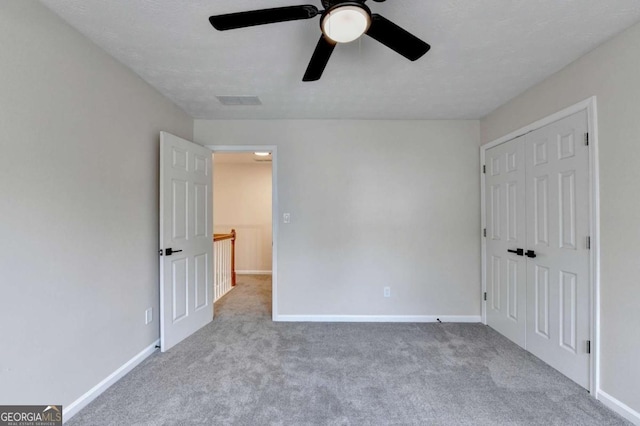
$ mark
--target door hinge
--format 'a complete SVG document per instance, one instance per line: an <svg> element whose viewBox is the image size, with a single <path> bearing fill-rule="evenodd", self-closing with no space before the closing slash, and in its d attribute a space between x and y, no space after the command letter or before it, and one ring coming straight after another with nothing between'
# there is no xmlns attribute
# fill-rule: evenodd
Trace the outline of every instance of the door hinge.
<svg viewBox="0 0 640 426"><path fill-rule="evenodd" d="M160 255L158 256L163 256L163 249L159 249L158 254Z"/></svg>
<svg viewBox="0 0 640 426"><path fill-rule="evenodd" d="M483 173L486 174L486 165L483 165Z"/></svg>
<svg viewBox="0 0 640 426"><path fill-rule="evenodd" d="M487 230L485 227L483 230L483 236L486 237L487 235Z"/></svg>
<svg viewBox="0 0 640 426"><path fill-rule="evenodd" d="M586 247L587 249L591 249L591 239L589 235L587 238L586 236Z"/></svg>
<svg viewBox="0 0 640 426"><path fill-rule="evenodd" d="M589 354L591 353L591 342L592 341L588 340L586 342L586 353Z"/></svg>
<svg viewBox="0 0 640 426"><path fill-rule="evenodd" d="M589 144L589 134L588 132L584 134L584 143L587 147Z"/></svg>
<svg viewBox="0 0 640 426"><path fill-rule="evenodd" d="M487 292L484 292L483 297L484 301L488 300L487 299Z"/></svg>

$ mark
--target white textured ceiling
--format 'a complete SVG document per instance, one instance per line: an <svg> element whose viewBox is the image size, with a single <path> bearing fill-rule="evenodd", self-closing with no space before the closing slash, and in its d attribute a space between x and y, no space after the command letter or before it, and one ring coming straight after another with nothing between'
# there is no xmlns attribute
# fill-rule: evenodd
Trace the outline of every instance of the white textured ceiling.
<svg viewBox="0 0 640 426"><path fill-rule="evenodd" d="M304 84L301 80L320 34L318 18L222 32L215 31L208 22L209 15L308 3L321 8L320 0L40 0L47 6L181 107L194 118L225 119L320 118L381 119L475 119L481 117L618 33L640 20L640 0L389 0L383 3L367 2L370 8L431 44L432 49L417 62L411 62L368 37L336 48L321 80ZM263 101L263 106L222 106L215 95L257 95Z"/></svg>

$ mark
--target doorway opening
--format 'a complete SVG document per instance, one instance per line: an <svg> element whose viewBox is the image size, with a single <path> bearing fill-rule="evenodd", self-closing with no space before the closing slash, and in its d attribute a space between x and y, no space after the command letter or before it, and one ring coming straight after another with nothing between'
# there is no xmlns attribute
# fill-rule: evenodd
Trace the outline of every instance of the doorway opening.
<svg viewBox="0 0 640 426"><path fill-rule="evenodd" d="M251 311L260 310L261 314L273 319L276 315L276 213L275 147L210 147L212 151L213 224L214 236L214 317L229 315L237 316L241 310Z"/></svg>

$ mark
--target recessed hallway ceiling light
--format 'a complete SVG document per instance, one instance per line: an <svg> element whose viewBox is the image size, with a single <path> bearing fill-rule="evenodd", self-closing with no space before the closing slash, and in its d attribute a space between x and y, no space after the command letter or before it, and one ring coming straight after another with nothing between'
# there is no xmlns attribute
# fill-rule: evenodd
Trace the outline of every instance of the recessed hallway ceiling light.
<svg viewBox="0 0 640 426"><path fill-rule="evenodd" d="M262 157L265 157L271 155L271 153L269 152L254 152L254 155Z"/></svg>

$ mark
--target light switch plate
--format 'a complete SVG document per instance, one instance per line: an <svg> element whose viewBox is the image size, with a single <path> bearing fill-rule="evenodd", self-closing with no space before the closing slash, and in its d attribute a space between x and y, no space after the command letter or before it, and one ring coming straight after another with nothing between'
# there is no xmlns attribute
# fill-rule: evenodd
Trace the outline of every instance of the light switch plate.
<svg viewBox="0 0 640 426"><path fill-rule="evenodd" d="M291 222L291 214L289 213L283 213L283 223L288 224Z"/></svg>

